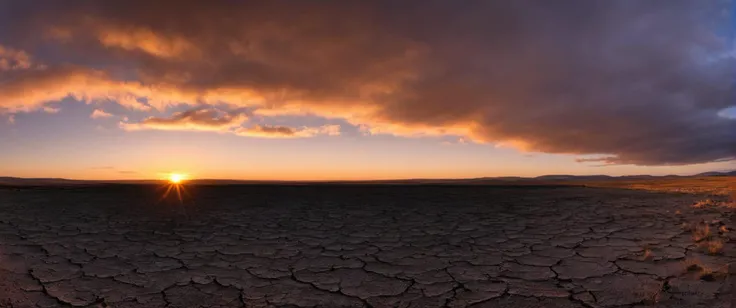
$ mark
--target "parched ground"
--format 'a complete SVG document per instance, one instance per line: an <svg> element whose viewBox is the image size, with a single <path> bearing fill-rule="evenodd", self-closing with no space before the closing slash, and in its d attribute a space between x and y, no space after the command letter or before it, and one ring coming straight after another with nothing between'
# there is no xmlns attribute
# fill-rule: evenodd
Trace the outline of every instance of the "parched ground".
<svg viewBox="0 0 736 308"><path fill-rule="evenodd" d="M0 190L0 307L51 307L68 306L119 307L587 307L730 307L731 294L727 265L736 259L736 248L731 241L730 217L732 209L719 200L704 201L697 195L655 193L627 190L584 188L520 188L436 186L255 186L191 187L185 204L169 201L156 202L161 191L142 186L115 186L91 188Z"/></svg>

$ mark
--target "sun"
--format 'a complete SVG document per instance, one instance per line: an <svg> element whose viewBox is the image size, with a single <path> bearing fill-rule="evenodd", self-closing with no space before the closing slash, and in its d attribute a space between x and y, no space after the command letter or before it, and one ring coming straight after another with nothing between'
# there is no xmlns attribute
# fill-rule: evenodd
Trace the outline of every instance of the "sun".
<svg viewBox="0 0 736 308"><path fill-rule="evenodd" d="M185 179L187 177L183 174L173 173L169 175L169 182L171 182L173 184L178 184L182 183Z"/></svg>
<svg viewBox="0 0 736 308"><path fill-rule="evenodd" d="M189 195L186 190L184 183L188 178L188 174L178 173L169 173L166 177L168 184L162 186L166 190L163 194L159 201L167 199L171 192L175 192L179 202L183 204L184 199L184 195Z"/></svg>

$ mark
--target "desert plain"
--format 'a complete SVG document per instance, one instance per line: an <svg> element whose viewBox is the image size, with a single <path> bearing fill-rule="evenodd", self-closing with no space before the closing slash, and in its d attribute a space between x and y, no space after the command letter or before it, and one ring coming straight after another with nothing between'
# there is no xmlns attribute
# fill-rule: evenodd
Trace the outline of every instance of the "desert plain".
<svg viewBox="0 0 736 308"><path fill-rule="evenodd" d="M160 197L162 189L155 185L122 185L7 187L0 189L0 307L515 307L730 307L734 294L729 267L736 259L736 226L731 218L736 207L730 197L733 176L682 180L528 185L188 185L182 200Z"/></svg>

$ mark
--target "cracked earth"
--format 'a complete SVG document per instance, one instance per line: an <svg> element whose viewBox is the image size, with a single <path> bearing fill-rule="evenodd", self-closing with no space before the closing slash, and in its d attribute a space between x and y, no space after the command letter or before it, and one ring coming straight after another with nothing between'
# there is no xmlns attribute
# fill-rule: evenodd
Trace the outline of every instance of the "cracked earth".
<svg viewBox="0 0 736 308"><path fill-rule="evenodd" d="M608 189L574 188L526 188L399 186L370 187L352 186L275 187L263 186L191 187L191 198L185 202L156 202L158 192L149 187L116 186L97 188L0 190L0 307L451 307L730 307L731 287L728 266L736 256L736 248L730 240L731 209L724 207L692 207L702 196ZM707 242L692 235L703 228L709 231ZM714 252L702 243L722 243Z"/></svg>

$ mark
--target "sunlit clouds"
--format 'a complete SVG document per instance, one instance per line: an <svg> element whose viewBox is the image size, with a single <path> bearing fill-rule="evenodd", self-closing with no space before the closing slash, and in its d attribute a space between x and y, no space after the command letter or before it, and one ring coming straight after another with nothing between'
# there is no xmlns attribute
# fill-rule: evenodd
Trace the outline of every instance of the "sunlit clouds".
<svg viewBox="0 0 736 308"><path fill-rule="evenodd" d="M119 124L122 129L130 131L141 130L197 131L204 131L234 134L239 136L267 138L306 138L320 135L331 136L340 136L340 125L326 125L315 127L295 127L254 124L246 124L250 118L245 110L237 110L225 111L215 108L196 108L176 113L169 117L149 117L139 122L128 122L124 121Z"/></svg>
<svg viewBox="0 0 736 308"><path fill-rule="evenodd" d="M235 134L242 136L252 137L273 138L305 138L319 135L336 136L340 135L340 125L327 125L319 127L302 127L296 128L281 126L276 126L256 125L248 128L241 128L235 131Z"/></svg>
<svg viewBox="0 0 736 308"><path fill-rule="evenodd" d="M116 129L134 135L141 131L194 131L255 138L290 139L323 136L342 139L346 127L355 130L365 139L384 134L402 137L452 137L497 147L512 147L520 151L578 155L598 155L595 161L580 159L580 163L596 163L671 166L730 160L736 158L736 121L718 113L734 105L733 89L736 58L720 56L732 50L732 38L722 36L731 18L722 14L728 4L715 1L563 1L473 1L460 3L413 1L227 2L119 1L59 3L28 3L5 1L1 7L14 13L0 24L4 32L0 39L0 113L38 111L64 98L93 105L92 119L108 118L107 104L117 104L129 119L116 122ZM290 117L291 124L274 121L276 117Z"/></svg>
<svg viewBox="0 0 736 308"><path fill-rule="evenodd" d="M227 132L240 125L249 118L243 111L237 111L225 112L221 110L212 108L206 109L193 109L176 113L167 118L153 117L147 118L140 122L136 123L121 122L120 127L126 130L144 130L148 129L167 130L185 130Z"/></svg>
<svg viewBox="0 0 736 308"><path fill-rule="evenodd" d="M95 109L90 116L92 119L96 119L109 118L113 116L113 115L101 109Z"/></svg>
<svg viewBox="0 0 736 308"><path fill-rule="evenodd" d="M194 49L193 45L183 38L179 37L168 37L154 33L153 31L146 29L125 28L123 29L101 29L98 35L98 39L101 44L108 47L120 48L130 51L140 51L150 54L154 56L168 58L177 56Z"/></svg>
<svg viewBox="0 0 736 308"><path fill-rule="evenodd" d="M30 55L23 51L10 48L0 45L0 71L19 70L23 70L30 69L32 66L31 58Z"/></svg>

